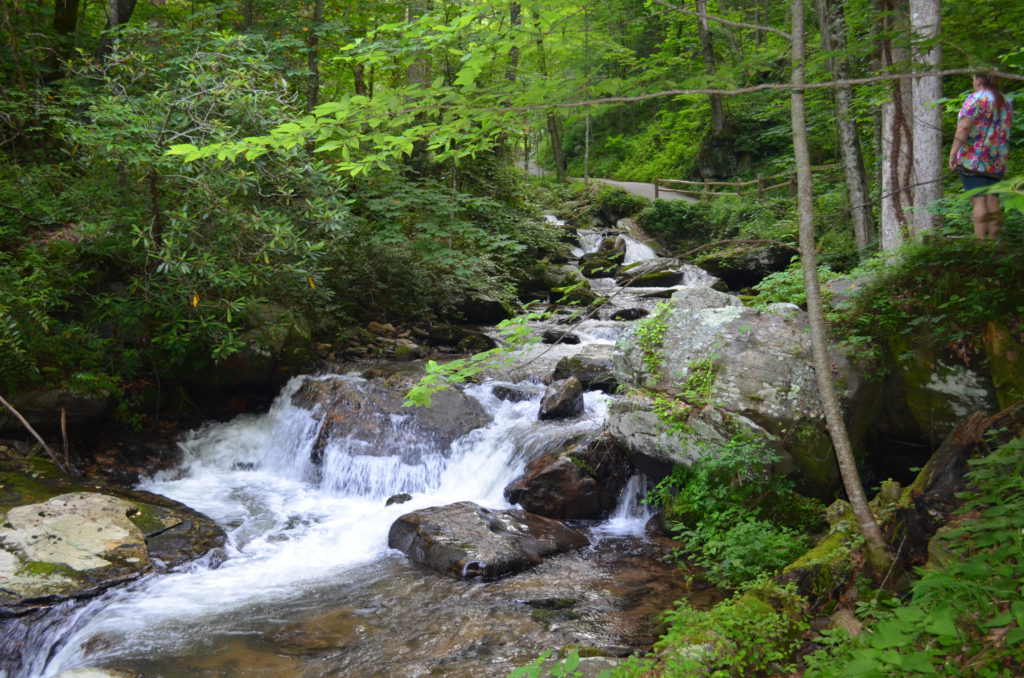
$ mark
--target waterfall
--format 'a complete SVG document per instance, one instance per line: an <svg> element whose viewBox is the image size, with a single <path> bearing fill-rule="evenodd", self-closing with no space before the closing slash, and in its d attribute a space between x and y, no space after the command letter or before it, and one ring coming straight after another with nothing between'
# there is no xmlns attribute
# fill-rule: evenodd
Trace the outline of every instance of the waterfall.
<svg viewBox="0 0 1024 678"><path fill-rule="evenodd" d="M205 426L180 441L186 459L177 470L161 473L142 484L142 489L174 498L212 517L227 531L226 557L220 567L206 559L172 573L150 577L108 593L77 609L60 624L18 633L31 642L31 657L0 659L0 677L50 676L74 667L156 655L171 656L204 636L246 631L273 617L303 590L345 580L347 574L388 554L387 531L396 517L413 510L469 499L490 508L508 508L502 492L536 450L582 431L599 427L605 416L607 396L594 391L585 395L585 415L568 422L537 422L538 397L515 403L499 400L491 394L493 383L466 389L493 416L493 423L469 433L443 449L422 439L410 455L407 440L396 439L394 449L365 454L364 443L347 437L327 442L319 470L311 460L320 427L317 413L294 405L291 398L306 379L296 377L284 389L266 414ZM385 507L385 497L402 492L414 495L412 501ZM400 415L392 418L399 430L408 423Z"/></svg>

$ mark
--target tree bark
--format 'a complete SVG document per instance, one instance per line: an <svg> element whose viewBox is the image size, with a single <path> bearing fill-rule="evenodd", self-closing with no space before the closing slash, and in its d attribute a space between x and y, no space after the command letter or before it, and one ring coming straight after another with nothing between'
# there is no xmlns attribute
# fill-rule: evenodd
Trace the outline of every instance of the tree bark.
<svg viewBox="0 0 1024 678"><path fill-rule="evenodd" d="M837 86L835 93L837 124L855 239L858 249L865 249L874 237L874 222L858 128L852 114L853 91L851 86ZM814 0L819 22L823 49L830 52L844 49L846 45L845 28L845 14L841 2L834 0ZM826 60L829 68L836 80L847 80L851 74L848 58L832 56Z"/></svg>
<svg viewBox="0 0 1024 678"><path fill-rule="evenodd" d="M96 56L99 61L105 59L113 48L116 29L129 22L136 5L136 0L109 0L106 5L107 19L106 25L97 48Z"/></svg>
<svg viewBox="0 0 1024 678"><path fill-rule="evenodd" d="M793 65L791 101L791 112L794 152L798 185L799 243L804 284L806 294L815 374L829 433L832 440L843 484L867 547L869 564L876 577L880 578L885 575L892 563L892 558L869 506L858 471L837 395L828 352L828 332L824 316L818 275L814 228L811 166L806 124L804 84L805 70L804 1L798 0L792 3L792 57Z"/></svg>
<svg viewBox="0 0 1024 678"><path fill-rule="evenodd" d="M308 66L309 78L307 90L306 113L310 112L318 105L320 85L319 56L319 37L324 18L324 0L314 0L313 15L308 37Z"/></svg>
<svg viewBox="0 0 1024 678"><path fill-rule="evenodd" d="M53 28L58 38L57 46L54 55L54 67L59 67L59 61L65 61L74 47L74 39L78 22L79 0L55 0L54 7Z"/></svg>
<svg viewBox="0 0 1024 678"><path fill-rule="evenodd" d="M548 112L547 117L547 125L553 151L557 180L562 183L566 178L566 167L557 118L553 112ZM538 37L536 41L538 51L541 74L547 79L548 72L544 47L539 17L536 20Z"/></svg>
<svg viewBox="0 0 1024 678"><path fill-rule="evenodd" d="M880 227L881 249L887 251L899 247L905 240L910 231L907 208L914 204L914 193L912 183L913 158L912 153L912 129L909 123L911 112L908 105L912 97L909 78L902 78L892 82L891 99L881 105L881 172ZM891 70L895 65L908 61L909 54L905 48L886 38L882 43L882 65L884 70ZM897 22L902 23L904 4L899 0L883 0L883 30L888 33L892 31Z"/></svg>
<svg viewBox="0 0 1024 678"><path fill-rule="evenodd" d="M939 225L940 219L938 215L928 211L928 207L942 196L942 185L944 169L943 157L941 107L935 103L943 96L941 78L934 76L914 78L912 82L913 140L913 159L915 180L914 205L915 209L912 215L912 233L917 234L933 229ZM913 52L915 67L930 70L940 68L941 46L938 40L941 20L940 0L910 0L910 18L914 41Z"/></svg>
<svg viewBox="0 0 1024 678"><path fill-rule="evenodd" d="M520 50L518 46L513 46L509 51L509 60L505 75L505 79L509 82L515 82L516 80L520 56ZM510 27L513 32L522 25L521 6L520 2L511 2L509 6Z"/></svg>
<svg viewBox="0 0 1024 678"><path fill-rule="evenodd" d="M703 58L708 75L714 74L716 67L707 14L707 0L696 0L699 32ZM712 135L718 135L724 128L725 122L724 109L721 95L711 94L709 98L711 110L712 130Z"/></svg>

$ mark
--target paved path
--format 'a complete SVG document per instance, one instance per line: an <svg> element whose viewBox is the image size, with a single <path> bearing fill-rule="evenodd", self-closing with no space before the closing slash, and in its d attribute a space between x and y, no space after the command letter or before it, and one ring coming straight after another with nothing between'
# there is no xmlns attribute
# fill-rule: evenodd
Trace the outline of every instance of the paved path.
<svg viewBox="0 0 1024 678"><path fill-rule="evenodd" d="M653 183L629 182L598 178L592 178L589 180L599 182L618 187L631 194L642 196L650 200L655 200ZM669 201L683 200L693 202L697 202L696 198L659 186L658 198ZM536 176L543 176L550 173L531 161L529 168L530 174ZM583 179L574 177L572 181L583 181Z"/></svg>

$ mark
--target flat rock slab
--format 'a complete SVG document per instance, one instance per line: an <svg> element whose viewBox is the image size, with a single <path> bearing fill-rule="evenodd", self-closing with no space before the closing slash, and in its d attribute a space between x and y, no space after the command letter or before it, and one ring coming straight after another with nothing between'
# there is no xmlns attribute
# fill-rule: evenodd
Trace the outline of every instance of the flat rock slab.
<svg viewBox="0 0 1024 678"><path fill-rule="evenodd" d="M179 503L150 493L127 490L63 475L47 462L0 460L0 618L16 616L72 598L85 598L156 569L174 567L224 544L224 532L209 519Z"/></svg>
<svg viewBox="0 0 1024 678"><path fill-rule="evenodd" d="M416 511L402 516L392 524L389 534L389 546L402 551L412 560L447 575L464 579L476 578L493 579L538 565L547 557L586 546L590 543L584 534L559 522L517 510L494 510L483 508L471 502L458 503Z"/></svg>

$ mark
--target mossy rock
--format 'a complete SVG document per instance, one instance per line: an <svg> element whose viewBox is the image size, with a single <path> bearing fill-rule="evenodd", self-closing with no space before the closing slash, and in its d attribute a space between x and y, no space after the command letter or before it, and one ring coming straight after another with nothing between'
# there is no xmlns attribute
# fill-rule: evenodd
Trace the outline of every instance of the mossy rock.
<svg viewBox="0 0 1024 678"><path fill-rule="evenodd" d="M1004 409L1019 401L1024 400L1024 349L1003 323L989 322L986 328L984 338L985 350L989 365L989 369L1000 409Z"/></svg>
<svg viewBox="0 0 1024 678"><path fill-rule="evenodd" d="M839 470L831 440L822 423L805 420L796 425L794 430L783 438L783 442L800 471L798 482L798 489L819 499L828 501L833 496L830 490L838 484Z"/></svg>

